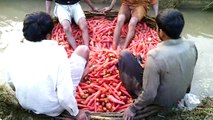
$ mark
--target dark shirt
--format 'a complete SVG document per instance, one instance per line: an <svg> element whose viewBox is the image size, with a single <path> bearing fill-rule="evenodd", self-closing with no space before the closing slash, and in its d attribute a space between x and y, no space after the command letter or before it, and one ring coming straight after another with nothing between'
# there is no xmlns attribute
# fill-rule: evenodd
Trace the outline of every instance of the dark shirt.
<svg viewBox="0 0 213 120"><path fill-rule="evenodd" d="M76 3L80 1L81 0L55 0L56 3L64 5L71 5ZM53 1L51 0L46 0L49 1Z"/></svg>

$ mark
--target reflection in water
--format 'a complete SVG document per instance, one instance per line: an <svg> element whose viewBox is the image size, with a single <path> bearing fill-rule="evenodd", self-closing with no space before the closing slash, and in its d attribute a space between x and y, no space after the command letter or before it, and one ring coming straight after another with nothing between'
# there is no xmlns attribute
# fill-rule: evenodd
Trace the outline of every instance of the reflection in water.
<svg viewBox="0 0 213 120"><path fill-rule="evenodd" d="M198 48L199 56L197 64L195 70L192 86L191 92L197 95L199 95L201 100L204 96L213 96L213 88L210 86L213 86L213 53L213 39L213 24L211 23L213 20L212 11L208 12L204 12L192 10L181 10L184 15L186 23L183 33L184 38L191 40L195 42ZM12 0L0 0L0 12L1 10L0 19L0 83L3 79L3 67L4 63L2 54L4 49L10 44L19 43L23 39L22 30L22 21L25 15L26 14L35 11L44 11L45 9L44 0L19 0L19 2L15 2ZM89 7L87 5L82 4L84 9ZM104 5L99 5L102 6Z"/></svg>

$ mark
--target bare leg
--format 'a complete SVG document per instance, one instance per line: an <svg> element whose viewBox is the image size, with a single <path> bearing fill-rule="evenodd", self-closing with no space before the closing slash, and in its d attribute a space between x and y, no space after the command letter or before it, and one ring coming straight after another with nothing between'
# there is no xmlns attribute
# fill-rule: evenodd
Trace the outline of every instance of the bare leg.
<svg viewBox="0 0 213 120"><path fill-rule="evenodd" d="M118 15L118 18L116 26L114 31L113 40L112 48L115 50L116 50L120 39L120 36L122 27L124 24L126 17L125 19L125 15Z"/></svg>
<svg viewBox="0 0 213 120"><path fill-rule="evenodd" d="M72 48L75 50L77 46L76 43L76 42L72 34L71 25L70 27L70 22L67 20L63 20L61 23L65 32L65 33L67 37L67 39Z"/></svg>
<svg viewBox="0 0 213 120"><path fill-rule="evenodd" d="M80 45L75 49L74 53L84 58L87 62L88 63L89 57L89 50L88 46L84 45ZM89 70L88 64L87 64L85 65L85 69L82 76L81 80L82 82L82 78L83 78L88 74Z"/></svg>
<svg viewBox="0 0 213 120"><path fill-rule="evenodd" d="M84 44L87 46L89 46L89 41L88 28L87 22L85 18L83 16L81 19L80 17L78 24L82 32L82 36L84 41Z"/></svg>
<svg viewBox="0 0 213 120"><path fill-rule="evenodd" d="M83 45L79 45L75 50L74 53L82 57L87 61L88 61L89 57L89 50L88 46Z"/></svg>
<svg viewBox="0 0 213 120"><path fill-rule="evenodd" d="M126 49L132 40L133 36L134 38L135 33L135 29L138 22L138 18L134 17L133 16L130 20L128 27L128 31L124 46L124 49Z"/></svg>
<svg viewBox="0 0 213 120"><path fill-rule="evenodd" d="M77 86L78 86L84 75L85 67L86 67L89 56L89 50L88 46L84 45L79 45L74 51L70 58L70 63L71 73L71 77L73 81L73 84L75 91Z"/></svg>

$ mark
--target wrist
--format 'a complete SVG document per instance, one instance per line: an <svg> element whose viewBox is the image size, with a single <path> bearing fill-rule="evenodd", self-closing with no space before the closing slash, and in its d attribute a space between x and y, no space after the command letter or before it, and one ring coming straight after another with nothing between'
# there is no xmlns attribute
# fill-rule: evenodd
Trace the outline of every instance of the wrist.
<svg viewBox="0 0 213 120"><path fill-rule="evenodd" d="M132 104L130 107L129 105L129 108L132 113L136 113L137 110L136 109Z"/></svg>

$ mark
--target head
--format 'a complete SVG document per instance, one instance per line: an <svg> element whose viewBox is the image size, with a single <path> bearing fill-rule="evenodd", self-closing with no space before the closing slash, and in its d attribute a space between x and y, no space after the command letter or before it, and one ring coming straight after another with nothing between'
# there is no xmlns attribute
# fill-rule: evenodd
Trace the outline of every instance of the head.
<svg viewBox="0 0 213 120"><path fill-rule="evenodd" d="M166 9L162 11L157 15L156 20L157 26L158 24L159 37L161 40L172 39L176 39L180 38L180 35L183 29L184 25L185 21L184 23L184 18L182 14L182 12L181 14L178 10L174 9L173 9L169 8L171 9Z"/></svg>
<svg viewBox="0 0 213 120"><path fill-rule="evenodd" d="M44 12L33 12L35 13L28 14L25 16L23 24L23 29L22 29L24 37L29 41L36 42L43 41L41 40L46 39L48 34L51 34L52 30L54 26L51 16Z"/></svg>

